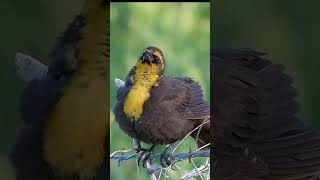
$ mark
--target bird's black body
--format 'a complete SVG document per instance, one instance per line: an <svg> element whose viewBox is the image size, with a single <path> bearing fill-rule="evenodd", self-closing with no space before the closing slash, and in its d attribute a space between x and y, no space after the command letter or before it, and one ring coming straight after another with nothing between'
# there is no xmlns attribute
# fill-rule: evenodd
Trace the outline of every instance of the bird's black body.
<svg viewBox="0 0 320 180"><path fill-rule="evenodd" d="M117 90L117 102L113 111L115 115L115 118L122 130L130 136L146 143L149 143L154 145L161 144L170 144L185 137L190 132L204 121L209 119L210 113L210 106L203 98L203 94L200 85L189 77L175 77L162 74L165 66L164 63L165 62L164 57L160 49L155 47L148 47L139 58L136 66L134 66L128 74L125 85ZM135 99L129 104L125 105L125 102L133 88L136 97L143 93L150 93L150 98L147 99L142 106L143 110L138 119L128 116L125 111L125 106L135 106L135 102L140 100L139 99ZM150 89L146 88L152 76L159 77L157 83L151 84ZM137 87L134 86L139 86L138 89L144 89L140 91L136 91ZM149 70L153 68L155 70Z"/></svg>
<svg viewBox="0 0 320 180"><path fill-rule="evenodd" d="M179 77L163 76L160 81L158 86L152 88L150 99L145 104L143 113L140 119L135 122L128 118L126 116L123 111L123 102L126 95L130 89L130 85L124 86L118 89L117 101L118 101L114 109L115 116L120 128L130 136L151 144L169 144L181 139L189 133L192 129L201 124L204 119L209 118L209 106L203 99L202 91L200 85L191 79L186 77Z"/></svg>
<svg viewBox="0 0 320 180"><path fill-rule="evenodd" d="M213 87L212 111L213 116L211 133L214 144L214 151L216 162L213 167L213 178L221 180L298 180L310 179L320 174L320 131L307 127L304 123L297 119L296 114L299 110L298 104L295 100L297 94L295 89L291 86L292 80L288 75L283 73L284 67L281 65L273 64L261 53L248 49L213 49L211 60Z"/></svg>

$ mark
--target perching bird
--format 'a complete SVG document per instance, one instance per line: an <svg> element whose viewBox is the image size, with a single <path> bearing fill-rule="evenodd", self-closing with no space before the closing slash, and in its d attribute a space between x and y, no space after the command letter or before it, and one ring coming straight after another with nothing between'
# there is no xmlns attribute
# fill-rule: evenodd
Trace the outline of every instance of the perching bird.
<svg viewBox="0 0 320 180"><path fill-rule="evenodd" d="M265 54L248 49L214 49L211 61L213 86L213 100L212 107L213 113L212 127L211 131L215 158L216 162L213 166L213 179L224 180L308 180L320 174L320 131L312 128L308 127L295 116L299 109L298 103L294 99L297 95L296 90L291 86L292 80L289 76L283 73L284 68L282 65L272 64L269 60L265 58Z"/></svg>
<svg viewBox="0 0 320 180"><path fill-rule="evenodd" d="M178 77L168 76L164 74L165 64L165 58L162 52L159 48L150 46L144 50L135 65L129 73L126 79L125 85L121 87L117 90L117 101L113 111L117 122L122 130L131 137L153 145L164 144L170 144L185 137L187 134L210 117L210 106L203 98L203 94L200 85L189 77Z"/></svg>
<svg viewBox="0 0 320 180"><path fill-rule="evenodd" d="M59 39L50 55L51 62L48 67L48 72L41 77L33 79L24 90L21 97L21 116L23 120L23 125L18 131L16 142L10 155L15 171L17 180L47 180L66 179L99 180L108 178L108 161L105 155L107 151L109 121L108 98L109 90L107 86L109 80L107 76L109 55L109 3L104 0L86 0L81 13L76 16Z"/></svg>

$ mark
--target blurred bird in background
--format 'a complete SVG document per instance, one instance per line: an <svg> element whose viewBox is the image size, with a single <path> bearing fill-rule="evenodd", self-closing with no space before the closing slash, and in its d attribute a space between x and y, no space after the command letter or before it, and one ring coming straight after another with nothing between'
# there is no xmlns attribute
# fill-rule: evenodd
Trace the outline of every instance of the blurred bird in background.
<svg viewBox="0 0 320 180"><path fill-rule="evenodd" d="M295 99L297 92L292 86L292 79L288 75L284 73L284 66L277 64L273 64L265 57L265 53L261 53L250 49L213 49L211 60L213 96L212 112L213 116L211 134L214 150L212 178L222 180L226 179L239 180L310 180L320 174L320 131L307 126L295 116L299 110L299 106Z"/></svg>
<svg viewBox="0 0 320 180"><path fill-rule="evenodd" d="M49 57L51 62L47 67L40 64L36 70L24 69L18 69L18 74L23 75L25 80L29 82L21 97L21 114L24 124L19 130L15 144L10 155L16 174L16 179L23 180L31 180L80 179L87 180L108 178L108 162L105 156L107 149L109 122L109 88L107 88L109 81L108 75L109 67L109 3L104 0L87 0L80 14L76 16L59 38ZM22 54L17 54L18 60L24 59L35 60Z"/></svg>

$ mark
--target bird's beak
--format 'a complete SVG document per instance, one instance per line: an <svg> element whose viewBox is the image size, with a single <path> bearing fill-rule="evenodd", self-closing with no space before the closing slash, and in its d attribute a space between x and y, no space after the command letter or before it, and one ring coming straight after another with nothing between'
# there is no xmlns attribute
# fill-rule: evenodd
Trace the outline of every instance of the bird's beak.
<svg viewBox="0 0 320 180"><path fill-rule="evenodd" d="M142 55L140 59L141 59L142 63L146 63L151 64L153 61L153 57L151 52L149 51L145 51Z"/></svg>

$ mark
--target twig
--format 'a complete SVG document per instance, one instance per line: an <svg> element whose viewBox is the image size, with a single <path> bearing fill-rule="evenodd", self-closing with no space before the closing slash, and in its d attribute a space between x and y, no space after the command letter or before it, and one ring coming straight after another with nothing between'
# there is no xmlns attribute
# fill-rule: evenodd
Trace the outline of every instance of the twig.
<svg viewBox="0 0 320 180"><path fill-rule="evenodd" d="M205 124L210 122L209 119L210 118L207 119L201 124L188 133L179 143L173 150L172 152L173 152L180 146L183 141L195 131L201 127Z"/></svg>
<svg viewBox="0 0 320 180"><path fill-rule="evenodd" d="M149 159L147 160L146 161L146 166L148 174L151 180L157 180L156 173L157 172L160 170L160 167L155 167L152 165L152 161Z"/></svg>
<svg viewBox="0 0 320 180"><path fill-rule="evenodd" d="M205 124L209 122L209 118L211 117L209 117L205 119L200 126L196 135L196 138L195 139L197 143L199 141L199 137L204 124Z"/></svg>
<svg viewBox="0 0 320 180"><path fill-rule="evenodd" d="M186 180L191 178L195 176L207 175L209 174L203 171L211 170L210 169L210 164L206 163L208 164L202 165L200 166L191 171L188 172L179 179L184 180Z"/></svg>
<svg viewBox="0 0 320 180"><path fill-rule="evenodd" d="M211 143L209 143L207 144L206 144L201 147L196 150L198 151L206 148L211 145L209 144Z"/></svg>

